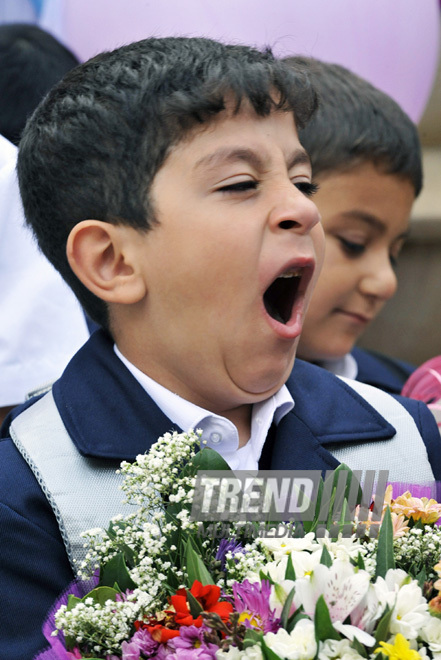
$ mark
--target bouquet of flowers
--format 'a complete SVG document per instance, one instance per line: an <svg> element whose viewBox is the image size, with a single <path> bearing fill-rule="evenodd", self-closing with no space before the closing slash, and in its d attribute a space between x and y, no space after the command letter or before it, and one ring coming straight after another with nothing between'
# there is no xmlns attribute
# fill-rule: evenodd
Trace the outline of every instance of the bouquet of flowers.
<svg viewBox="0 0 441 660"><path fill-rule="evenodd" d="M218 454L207 447L199 451L200 434L192 432L167 434L133 464L122 463L123 491L136 508L130 516L113 518L107 530L89 530L84 536L89 548L81 572L81 580L56 605L44 631L52 647L39 655L39 659L172 660L261 660L400 659L441 658L441 533L436 524L441 515L441 505L431 499L414 497L409 491L394 499L391 486L387 490L381 521L365 520L363 535L318 534L317 521L283 524L285 534L281 538L274 523L274 534L250 535L253 525L232 524L219 526L223 534L217 534L213 524L196 522L191 514L196 475L199 470L228 470L228 466ZM345 510L337 523L344 526ZM380 534L369 534L376 524Z"/></svg>

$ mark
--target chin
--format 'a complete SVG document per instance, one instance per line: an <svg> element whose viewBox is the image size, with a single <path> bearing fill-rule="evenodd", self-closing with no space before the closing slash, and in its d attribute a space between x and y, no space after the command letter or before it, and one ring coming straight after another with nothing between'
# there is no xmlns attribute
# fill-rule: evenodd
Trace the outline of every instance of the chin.
<svg viewBox="0 0 441 660"><path fill-rule="evenodd" d="M293 368L294 358L288 363L277 369L274 364L270 368L257 371L255 369L246 379L240 378L240 388L254 397L255 402L264 400L275 394L287 381Z"/></svg>

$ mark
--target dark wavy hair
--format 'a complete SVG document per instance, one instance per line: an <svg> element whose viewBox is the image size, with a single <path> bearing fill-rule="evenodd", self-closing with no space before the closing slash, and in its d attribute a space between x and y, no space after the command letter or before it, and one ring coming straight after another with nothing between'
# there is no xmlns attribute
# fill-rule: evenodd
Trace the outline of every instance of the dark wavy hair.
<svg viewBox="0 0 441 660"><path fill-rule="evenodd" d="M422 189L422 172L421 149L417 128L400 106L389 96L343 66L300 56L287 58L283 60L295 69L300 66L308 71L311 80L319 95L320 105L312 120L299 133L300 140L312 160L313 176L320 176L337 171L345 171L361 162L371 162L383 172L405 178L413 185L416 198Z"/></svg>
<svg viewBox="0 0 441 660"><path fill-rule="evenodd" d="M18 161L18 176L27 221L34 231L41 249L71 287L92 319L107 328L108 318L106 304L83 286L70 269L66 256L66 244L69 233L76 223L91 218L111 223L129 225L141 231L149 231L155 220L149 197L149 190L155 175L170 151L192 128L207 123L225 108L226 97L232 99L237 113L243 100L247 100L260 117L274 110L293 112L298 127L305 126L317 107L317 94L302 66L290 66L274 58L269 49L262 52L246 46L224 44L204 38L151 38L99 55L73 70L51 91L28 122L20 146Z"/></svg>
<svg viewBox="0 0 441 660"><path fill-rule="evenodd" d="M34 25L14 23L0 25L0 133L14 144L18 144L27 119L47 92L70 70L78 64L76 56L49 33Z"/></svg>

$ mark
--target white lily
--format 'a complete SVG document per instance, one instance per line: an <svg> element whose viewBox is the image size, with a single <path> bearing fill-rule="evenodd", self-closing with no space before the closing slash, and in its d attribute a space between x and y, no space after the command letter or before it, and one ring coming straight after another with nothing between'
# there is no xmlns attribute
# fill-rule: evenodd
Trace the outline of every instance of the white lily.
<svg viewBox="0 0 441 660"><path fill-rule="evenodd" d="M417 638L421 629L430 619L427 602L422 593L421 589L416 581L411 579L405 572L397 569L390 569L387 573L385 579L377 578L374 587L380 602L387 604L393 611L390 627L391 634L401 633L407 640L412 640Z"/></svg>
<svg viewBox="0 0 441 660"><path fill-rule="evenodd" d="M370 578L369 574L362 570L356 570L354 566L346 561L337 560L329 567L319 564L314 570L310 579L306 578L297 579L295 599L296 608L303 605L306 614L313 618L318 598L322 595L328 607L330 616L332 622L339 622L340 627L362 601L368 591ZM354 638L353 626L349 626L348 630L343 626L342 634L348 633Z"/></svg>

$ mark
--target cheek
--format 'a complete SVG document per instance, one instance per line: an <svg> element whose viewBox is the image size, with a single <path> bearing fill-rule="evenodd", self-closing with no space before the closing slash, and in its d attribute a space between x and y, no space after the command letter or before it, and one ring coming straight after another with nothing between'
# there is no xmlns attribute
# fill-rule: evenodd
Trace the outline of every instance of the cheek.
<svg viewBox="0 0 441 660"><path fill-rule="evenodd" d="M322 270L316 284L312 299L312 304L314 312L319 314L320 310L325 311L333 308L338 301L344 296L349 293L355 288L356 274L356 270L352 264L348 264L346 260L342 258L339 248L330 241L327 241Z"/></svg>
<svg viewBox="0 0 441 660"><path fill-rule="evenodd" d="M326 254L326 242L325 235L322 223L320 222L315 226L311 232L311 235L313 240L316 257L317 271L322 269Z"/></svg>

